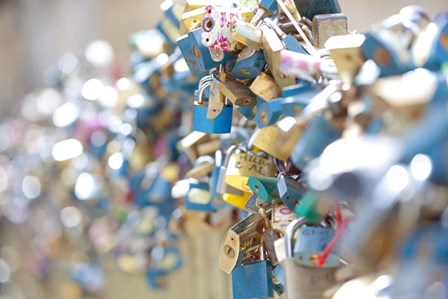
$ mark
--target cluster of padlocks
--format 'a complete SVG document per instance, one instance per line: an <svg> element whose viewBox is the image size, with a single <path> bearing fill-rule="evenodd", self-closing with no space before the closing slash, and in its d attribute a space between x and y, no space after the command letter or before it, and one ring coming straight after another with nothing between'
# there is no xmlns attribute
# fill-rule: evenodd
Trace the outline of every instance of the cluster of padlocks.
<svg viewBox="0 0 448 299"><path fill-rule="evenodd" d="M164 14L156 28L131 35L133 80L104 75L71 56L63 57L53 79L53 88L27 97L21 110L27 124L12 119L3 124L2 131L24 128L3 150L22 158L13 159L8 172L23 178L21 188L13 187L10 192L28 199L8 202L9 218L21 222L25 210L45 191L66 230L75 242L86 242L91 262L73 266L73 277L89 290L102 285L96 255L107 252L113 255L121 269L130 273L146 273L150 286L160 287L160 279L182 266L182 258L176 245L177 236L227 231L221 246L219 266L232 277L233 299L268 298L286 293L287 298L445 298L448 290L448 12L433 16L422 7L410 6L380 23L370 32L363 34L348 31L347 20L336 0L267 0L213 1L187 0L185 5L165 0L162 7ZM25 151L16 153L20 141L25 140ZM76 200L78 207L70 206L63 199ZM46 245L41 256L52 256ZM33 156L35 164L23 165Z"/></svg>

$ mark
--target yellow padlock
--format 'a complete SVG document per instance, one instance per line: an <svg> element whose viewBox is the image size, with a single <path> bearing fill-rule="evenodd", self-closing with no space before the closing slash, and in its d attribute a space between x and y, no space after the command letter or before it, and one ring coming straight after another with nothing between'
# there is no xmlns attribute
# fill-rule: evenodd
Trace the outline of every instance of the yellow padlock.
<svg viewBox="0 0 448 299"><path fill-rule="evenodd" d="M246 192L252 192L247 182L248 178L251 176L259 177L260 176L268 176L270 177L275 175L276 169L274 162L271 158L261 156L262 153L255 153L246 151L240 148L238 152L233 153L230 157L225 177L225 183L239 190Z"/></svg>
<svg viewBox="0 0 448 299"><path fill-rule="evenodd" d="M251 195L251 193L246 192L242 192L241 195L237 194L233 194L227 193L223 194L223 200L229 204L236 207L241 209L245 209L245 205Z"/></svg>

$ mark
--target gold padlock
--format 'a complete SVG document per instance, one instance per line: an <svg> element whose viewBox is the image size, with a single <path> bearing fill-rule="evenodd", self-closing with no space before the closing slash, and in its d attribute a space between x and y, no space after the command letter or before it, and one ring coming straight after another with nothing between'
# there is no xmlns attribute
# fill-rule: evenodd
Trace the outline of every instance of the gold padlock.
<svg viewBox="0 0 448 299"><path fill-rule="evenodd" d="M254 80L250 86L250 90L256 95L265 101L269 101L273 99L277 98L281 96L281 90L276 81L272 77L268 75L264 72L261 72Z"/></svg>
<svg viewBox="0 0 448 299"><path fill-rule="evenodd" d="M225 176L225 183L235 188L245 192L252 192L247 182L249 177L253 176L257 177L262 176L274 176L276 172L276 168L272 159L268 157L263 157L259 154L247 151L239 147L239 151L233 153L230 157Z"/></svg>
<svg viewBox="0 0 448 299"><path fill-rule="evenodd" d="M295 147L297 142L300 138L302 134L302 130L298 127L286 133L282 132L278 126L274 125L263 128L257 130L253 135L250 142L255 146L272 156L285 162L291 155Z"/></svg>
<svg viewBox="0 0 448 299"><path fill-rule="evenodd" d="M219 261L220 266L223 271L230 274L238 262L240 255L245 255L256 248L258 248L261 243L262 232L265 219L259 213L253 213L229 229L221 245Z"/></svg>
<svg viewBox="0 0 448 299"><path fill-rule="evenodd" d="M181 152L185 152L192 163L200 156L212 154L220 148L220 143L219 136L212 134L208 134L196 131L193 131L177 143L177 149Z"/></svg>
<svg viewBox="0 0 448 299"><path fill-rule="evenodd" d="M325 14L315 15L313 19L313 27L314 45L319 48L324 48L324 44L330 37L335 36L344 35L348 34L347 18L344 14L340 13L333 14Z"/></svg>

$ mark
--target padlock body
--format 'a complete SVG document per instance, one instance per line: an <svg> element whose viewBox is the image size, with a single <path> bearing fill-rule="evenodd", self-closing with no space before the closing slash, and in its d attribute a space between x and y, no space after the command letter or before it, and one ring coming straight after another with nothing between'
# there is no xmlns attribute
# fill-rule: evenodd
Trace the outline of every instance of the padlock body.
<svg viewBox="0 0 448 299"><path fill-rule="evenodd" d="M221 134L230 133L232 125L232 116L233 108L230 106L225 106L221 112L216 118L212 119L208 119L207 116L208 109L206 105L202 105L195 102L193 110L193 130L205 133L212 134Z"/></svg>
<svg viewBox="0 0 448 299"><path fill-rule="evenodd" d="M268 298L273 297L272 268L272 267L268 261L259 261L257 262L236 266L232 272L232 280L233 298L236 299L263 298Z"/></svg>

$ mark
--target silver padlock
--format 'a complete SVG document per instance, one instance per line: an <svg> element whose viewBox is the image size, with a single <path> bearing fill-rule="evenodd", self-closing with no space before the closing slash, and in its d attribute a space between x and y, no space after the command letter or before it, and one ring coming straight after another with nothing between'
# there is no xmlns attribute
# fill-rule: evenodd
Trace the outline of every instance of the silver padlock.
<svg viewBox="0 0 448 299"><path fill-rule="evenodd" d="M324 291L335 285L335 273L338 268L342 266L338 256L334 254L329 255L324 265L319 267L313 262L313 258L317 252L302 252L293 254L295 245L293 239L296 232L299 228L309 223L304 217L291 221L288 226L285 235L286 259L284 262L284 266L286 277L286 299L324 299Z"/></svg>

